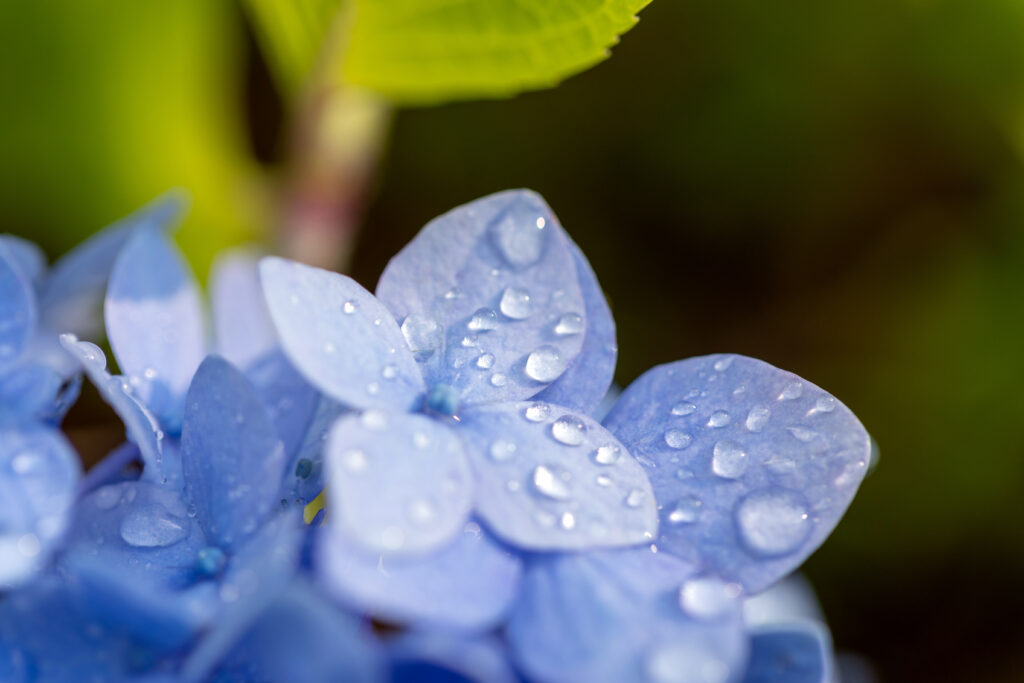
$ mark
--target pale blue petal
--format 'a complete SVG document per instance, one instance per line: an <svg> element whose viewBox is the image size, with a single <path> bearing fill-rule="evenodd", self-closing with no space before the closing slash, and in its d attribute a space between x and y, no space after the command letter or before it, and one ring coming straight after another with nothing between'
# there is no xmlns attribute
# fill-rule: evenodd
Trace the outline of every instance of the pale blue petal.
<svg viewBox="0 0 1024 683"><path fill-rule="evenodd" d="M809 621L753 629L751 633L750 660L743 683L828 683L832 681L833 662L831 640L827 630L820 623Z"/></svg>
<svg viewBox="0 0 1024 683"><path fill-rule="evenodd" d="M518 558L492 540L476 523L469 522L452 543L423 558L393 558L371 553L325 528L317 542L317 573L324 586L346 605L386 622L407 625L430 625L470 630L485 630L497 624L517 595L522 563Z"/></svg>
<svg viewBox="0 0 1024 683"><path fill-rule="evenodd" d="M210 278L210 297L217 353L241 368L246 369L253 363L273 350L277 344L277 336L267 308L260 281L258 264L262 255L251 247L222 252L214 263Z"/></svg>
<svg viewBox="0 0 1024 683"><path fill-rule="evenodd" d="M324 468L325 447L331 428L338 418L351 411L329 398L319 395L313 416L306 430L302 441L292 457L286 470L282 494L285 499L307 504L324 490Z"/></svg>
<svg viewBox="0 0 1024 683"><path fill-rule="evenodd" d="M244 373L255 388L279 437L284 445L286 456L291 459L299 449L315 415L321 395L297 372L289 360L278 348L252 362Z"/></svg>
<svg viewBox="0 0 1024 683"><path fill-rule="evenodd" d="M749 627L796 621L817 620L824 624L824 617L812 587L805 577L795 572L782 579L767 589L745 600L744 605L745 620Z"/></svg>
<svg viewBox="0 0 1024 683"><path fill-rule="evenodd" d="M108 338L119 365L136 395L160 421L167 431L175 434L180 430L185 394L193 375L206 353L203 313L199 288L183 257L162 232L148 227L136 231L120 251L111 274L104 309Z"/></svg>
<svg viewBox="0 0 1024 683"><path fill-rule="evenodd" d="M327 683L333 681L364 683L383 681L383 659L380 648L369 630L353 617L338 611L303 583L295 583L265 609L234 646L214 673L213 680L238 681L269 681L293 683Z"/></svg>
<svg viewBox="0 0 1024 683"><path fill-rule="evenodd" d="M658 528L657 512L652 491L643 469L611 434L593 420L549 403L529 402L481 406L465 410L456 429L466 445L477 483L475 506L482 519L494 533L513 546L538 550L575 549L632 545L653 541Z"/></svg>
<svg viewBox="0 0 1024 683"><path fill-rule="evenodd" d="M124 219L102 230L78 246L55 263L44 284L40 298L42 326L55 333L71 333L87 339L97 339L103 336L102 307L109 276L120 251L136 229L152 228L166 230L182 212L185 201L181 193L169 193Z"/></svg>
<svg viewBox="0 0 1024 683"><path fill-rule="evenodd" d="M507 655L500 642L493 638L484 636L472 636L435 630L407 632L389 642L388 652L391 663L390 683L514 683L519 680L512 668Z"/></svg>
<svg viewBox="0 0 1024 683"><path fill-rule="evenodd" d="M423 416L371 410L360 415L341 418L331 430L326 447L331 530L354 541L370 551L409 555L421 554L440 548L462 531L470 509L473 495L472 476L460 440L447 425Z"/></svg>
<svg viewBox="0 0 1024 683"><path fill-rule="evenodd" d="M285 459L283 447L254 388L239 370L221 357L209 356L201 364L188 391L181 445L182 471L186 489L197 511L197 518L211 543L226 549L233 548L256 529L278 503Z"/></svg>
<svg viewBox="0 0 1024 683"><path fill-rule="evenodd" d="M586 329L581 351L562 376L534 397L539 400L561 405L598 418L595 412L608 392L613 379L618 351L614 319L603 292L589 263L577 245L572 242L571 247L585 304L586 318Z"/></svg>
<svg viewBox="0 0 1024 683"><path fill-rule="evenodd" d="M646 468L662 511L660 548L704 565L721 576L742 583L750 594L757 592L793 570L825 540L844 513L865 474L871 441L857 418L842 403L809 382L757 360L735 355L716 355L686 360L654 368L628 387L604 422Z"/></svg>
<svg viewBox="0 0 1024 683"><path fill-rule="evenodd" d="M418 401L424 390L423 379L391 314L366 290L346 276L277 258L265 258L260 266L265 296L283 348L295 366L312 384L342 403L356 408L385 407L408 409Z"/></svg>
<svg viewBox="0 0 1024 683"><path fill-rule="evenodd" d="M35 331L37 316L35 294L32 286L4 245L0 244L0 373L5 372L15 364L24 353Z"/></svg>
<svg viewBox="0 0 1024 683"><path fill-rule="evenodd" d="M406 337L421 363L429 387L439 384L455 387L465 404L528 399L560 376L580 351L588 321L569 239L541 196L523 189L495 194L457 208L430 222L387 266L377 286L377 294L402 324Z"/></svg>
<svg viewBox="0 0 1024 683"><path fill-rule="evenodd" d="M112 407L125 425L127 438L139 448L144 466L143 477L149 480L163 482L166 478L164 473L162 440L163 436L155 417L133 396L126 380L119 376L112 376L107 372L105 355L95 344L85 341L79 341L72 334L61 335L61 344L79 363L104 400Z"/></svg>
<svg viewBox="0 0 1024 683"><path fill-rule="evenodd" d="M34 363L20 363L5 374L0 375L0 416L17 419L45 419L50 416L56 417L58 421L65 411L57 409L65 407L58 400L64 380L60 374L48 366Z"/></svg>
<svg viewBox="0 0 1024 683"><path fill-rule="evenodd" d="M46 563L68 524L69 510L74 500L77 485L81 475L81 466L77 456L62 434L43 425L26 424L20 427L0 426L0 590L10 589L29 578Z"/></svg>
<svg viewBox="0 0 1024 683"><path fill-rule="evenodd" d="M0 244L5 249L12 263L21 272L25 279L35 287L39 286L46 272L47 266L46 256L36 244L20 237L3 233L0 237Z"/></svg>
<svg viewBox="0 0 1024 683"><path fill-rule="evenodd" d="M105 485L137 480L138 472L131 472L132 468L140 463L141 456L138 447L130 442L125 442L117 447L101 460L91 466L85 474L78 487L78 495L81 497Z"/></svg>
<svg viewBox="0 0 1024 683"><path fill-rule="evenodd" d="M694 575L694 568L684 561L645 549L546 556L539 556L528 564L521 593L506 628L511 654L521 670L533 679L565 682L672 681L735 681L742 672L747 652L739 601L726 584ZM684 599L689 580L698 582L700 600L695 601L692 588Z"/></svg>

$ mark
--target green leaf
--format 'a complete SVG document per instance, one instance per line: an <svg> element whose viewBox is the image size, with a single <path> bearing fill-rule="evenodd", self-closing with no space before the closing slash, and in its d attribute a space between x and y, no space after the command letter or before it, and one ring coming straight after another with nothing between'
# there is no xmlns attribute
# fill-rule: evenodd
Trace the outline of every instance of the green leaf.
<svg viewBox="0 0 1024 683"><path fill-rule="evenodd" d="M637 22L635 14L651 0L340 0L247 0L266 49L282 83L293 92L318 65L323 65L325 77L375 91L398 103L433 103L445 100L508 96L524 90L548 87L607 58L611 46Z"/></svg>
<svg viewBox="0 0 1024 683"><path fill-rule="evenodd" d="M342 66L343 80L375 90L398 102L417 103L472 97L499 97L534 88L548 87L607 58L611 46L637 22L635 15L649 0L417 0L354 0L351 30Z"/></svg>

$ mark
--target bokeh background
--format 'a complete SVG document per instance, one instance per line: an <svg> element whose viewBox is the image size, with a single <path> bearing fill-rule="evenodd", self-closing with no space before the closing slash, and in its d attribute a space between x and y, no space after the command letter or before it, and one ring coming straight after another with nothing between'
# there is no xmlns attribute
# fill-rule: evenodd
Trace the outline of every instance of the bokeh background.
<svg viewBox="0 0 1024 683"><path fill-rule="evenodd" d="M865 655L884 681L1021 681L1024 673L1024 437L1024 8L1023 0L654 0L608 61L556 88L504 100L399 110L362 224L351 272L371 289L386 260L430 218L458 204L506 187L527 186L543 193L592 262L615 309L621 350L617 381L623 386L653 364L721 350L757 356L809 378L851 405L880 444L882 459L836 532L805 567L826 610L838 648ZM178 239L201 276L220 247L248 240L269 240L274 189L285 172L290 108L276 88L244 11L228 0L60 2L0 4L0 230L35 239L55 258L80 239L171 187L186 187L194 201ZM86 457L96 457L120 437L113 417L89 400L73 412L68 426Z"/></svg>

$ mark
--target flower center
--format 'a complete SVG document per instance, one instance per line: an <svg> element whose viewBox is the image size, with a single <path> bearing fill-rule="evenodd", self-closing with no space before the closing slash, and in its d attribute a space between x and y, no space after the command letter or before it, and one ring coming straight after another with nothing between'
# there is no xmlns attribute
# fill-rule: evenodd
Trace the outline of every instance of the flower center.
<svg viewBox="0 0 1024 683"><path fill-rule="evenodd" d="M197 552L195 565L197 572L206 577L213 577L219 573L226 563L227 559L225 554L220 548L214 547L204 547Z"/></svg>
<svg viewBox="0 0 1024 683"><path fill-rule="evenodd" d="M432 387L426 397L426 407L430 412L449 417L455 415L459 405L459 394L457 390L447 384L439 383Z"/></svg>

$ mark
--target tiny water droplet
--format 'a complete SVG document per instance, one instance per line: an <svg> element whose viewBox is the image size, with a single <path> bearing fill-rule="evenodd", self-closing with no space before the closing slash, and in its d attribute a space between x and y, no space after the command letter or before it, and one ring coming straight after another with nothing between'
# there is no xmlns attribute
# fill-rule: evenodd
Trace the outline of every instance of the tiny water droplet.
<svg viewBox="0 0 1024 683"><path fill-rule="evenodd" d="M573 529L576 525L576 520L574 515L570 512L565 512L561 517L560 523L562 528L568 531Z"/></svg>
<svg viewBox="0 0 1024 683"><path fill-rule="evenodd" d="M427 448L430 444L430 439L428 435L424 433L420 432L416 432L413 436L413 442L415 447L419 449L423 449Z"/></svg>
<svg viewBox="0 0 1024 683"><path fill-rule="evenodd" d="M746 470L749 460L746 453L740 445L731 441L719 441L713 446L712 469L715 474L724 478L736 478L742 475Z"/></svg>
<svg viewBox="0 0 1024 683"><path fill-rule="evenodd" d="M720 359L713 364L713 367L716 372L723 372L729 368L732 364L734 359L730 357Z"/></svg>
<svg viewBox="0 0 1024 683"><path fill-rule="evenodd" d="M396 365L392 364L388 364L383 367L381 371L382 378L389 380L394 379L397 375L398 369Z"/></svg>
<svg viewBox="0 0 1024 683"><path fill-rule="evenodd" d="M592 454L592 458L597 464L604 465L609 465L613 464L619 460L621 453L621 448L614 444L598 447Z"/></svg>
<svg viewBox="0 0 1024 683"><path fill-rule="evenodd" d="M526 420L537 423L546 421L549 418L551 411L550 405L545 403L533 403L525 409L524 416Z"/></svg>
<svg viewBox="0 0 1024 683"><path fill-rule="evenodd" d="M425 526L431 523L437 517L437 511L434 505L428 500L420 498L409 503L408 510L409 517L416 525Z"/></svg>
<svg viewBox="0 0 1024 683"><path fill-rule="evenodd" d="M779 556L791 553L800 547L811 532L812 524L808 516L806 501L799 492L783 489L761 489L751 493L738 504L735 514L736 524L745 545L756 554L764 556Z"/></svg>
<svg viewBox="0 0 1024 683"><path fill-rule="evenodd" d="M470 334L463 337L460 343L462 347L466 348L470 348L475 347L478 343L478 336Z"/></svg>
<svg viewBox="0 0 1024 683"><path fill-rule="evenodd" d="M586 430L586 426L580 418L570 415L564 415L556 420L552 425L551 432L555 440L563 444L571 446L578 446L585 440Z"/></svg>
<svg viewBox="0 0 1024 683"><path fill-rule="evenodd" d="M345 301L342 307L343 312L347 315L353 314L356 310L356 305L353 301L349 300L350 301Z"/></svg>
<svg viewBox="0 0 1024 683"><path fill-rule="evenodd" d="M667 521L671 524L676 525L690 524L698 520L703 506L702 501L698 498L690 494L679 499L666 516Z"/></svg>
<svg viewBox="0 0 1024 683"><path fill-rule="evenodd" d="M96 507L101 510L110 510L117 506L121 500L121 488L116 485L110 485L99 488L92 496L92 499Z"/></svg>
<svg viewBox="0 0 1024 683"><path fill-rule="evenodd" d="M696 406L692 403L686 402L682 402L675 405L671 408L671 414L675 416L686 416L691 414L696 410Z"/></svg>
<svg viewBox="0 0 1024 683"><path fill-rule="evenodd" d="M518 202L500 215L490 227L490 236L498 252L509 265L518 270L533 264L539 260L545 243L546 233L545 229L546 221L538 212L536 208L525 202Z"/></svg>
<svg viewBox="0 0 1024 683"><path fill-rule="evenodd" d="M627 507L634 508L640 507L646 499L646 493L640 489L632 489L627 495L624 502Z"/></svg>
<svg viewBox="0 0 1024 683"><path fill-rule="evenodd" d="M555 347L546 345L538 348L528 355L525 367L526 375L533 380L541 382L550 382L555 380L564 372L566 367L561 355Z"/></svg>
<svg viewBox="0 0 1024 683"><path fill-rule="evenodd" d="M161 506L157 504L144 504L133 510L122 519L120 527L120 534L123 540L130 545L137 547L164 547L176 544L188 536L187 521L183 518L173 515Z"/></svg>
<svg viewBox="0 0 1024 683"><path fill-rule="evenodd" d="M692 441L692 437L687 433L677 429L671 429L665 432L664 437L665 443L671 448L678 450L684 449L689 446Z"/></svg>
<svg viewBox="0 0 1024 683"><path fill-rule="evenodd" d="M377 382L372 382L368 384L366 389L368 394L373 395L377 395L380 391L380 384Z"/></svg>
<svg viewBox="0 0 1024 683"><path fill-rule="evenodd" d="M372 431L382 431L387 427L388 421L387 414L382 411L374 409L370 409L363 412L360 416L360 421L363 427Z"/></svg>
<svg viewBox="0 0 1024 683"><path fill-rule="evenodd" d="M461 290L457 287L453 287L444 294L444 299L450 301L460 297L462 294Z"/></svg>
<svg viewBox="0 0 1024 683"><path fill-rule="evenodd" d="M829 396L822 396L817 399L813 407L807 412L807 416L811 416L822 413L828 413L834 411L837 403L836 398Z"/></svg>
<svg viewBox="0 0 1024 683"><path fill-rule="evenodd" d="M476 366L481 369L489 369L493 367L495 360L495 356L490 353L482 353L476 360Z"/></svg>
<svg viewBox="0 0 1024 683"><path fill-rule="evenodd" d="M767 406L761 405L755 405L749 412L745 421L745 425L746 429L752 432L758 432L762 430L767 423L770 417L770 410Z"/></svg>
<svg viewBox="0 0 1024 683"><path fill-rule="evenodd" d="M501 311L506 317L516 320L521 320L530 316L533 308L533 303L529 292L523 289L510 287L505 289L501 298L499 307Z"/></svg>
<svg viewBox="0 0 1024 683"><path fill-rule="evenodd" d="M472 316L467 326L470 331L475 332L488 332L498 328L498 322L497 315L493 309L487 308L479 308Z"/></svg>
<svg viewBox="0 0 1024 683"><path fill-rule="evenodd" d="M556 323L554 329L555 334L559 336L570 336L579 334L584 331L584 322L583 317L576 313L566 313L561 316Z"/></svg>
<svg viewBox="0 0 1024 683"><path fill-rule="evenodd" d="M712 413L706 425L713 428L720 428L724 427L730 423L731 417L729 413L725 411L720 410Z"/></svg>
<svg viewBox="0 0 1024 683"><path fill-rule="evenodd" d="M803 393L803 384L800 382L793 382L786 385L780 393L777 400L794 400L800 398Z"/></svg>
<svg viewBox="0 0 1024 683"><path fill-rule="evenodd" d="M599 486L603 487L607 487L611 485L612 479L608 475L602 474L595 477L595 483Z"/></svg>
<svg viewBox="0 0 1024 683"><path fill-rule="evenodd" d="M504 374L498 373L493 373L490 378L490 384L495 387L504 387L507 383L507 378Z"/></svg>
<svg viewBox="0 0 1024 683"><path fill-rule="evenodd" d="M539 465L534 468L531 479L534 489L539 493L554 500L564 500L568 499L570 494L568 486L563 479L555 475L553 471L544 465Z"/></svg>
<svg viewBox="0 0 1024 683"><path fill-rule="evenodd" d="M489 452L491 457L494 461L501 462L506 461L513 457L516 450L516 443L507 440L499 439L492 444Z"/></svg>

